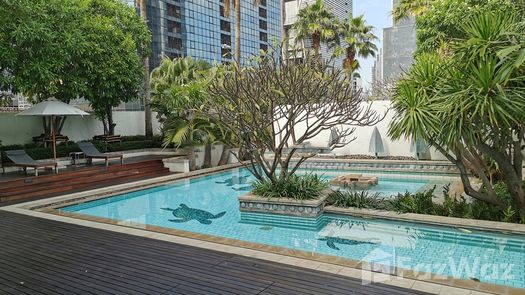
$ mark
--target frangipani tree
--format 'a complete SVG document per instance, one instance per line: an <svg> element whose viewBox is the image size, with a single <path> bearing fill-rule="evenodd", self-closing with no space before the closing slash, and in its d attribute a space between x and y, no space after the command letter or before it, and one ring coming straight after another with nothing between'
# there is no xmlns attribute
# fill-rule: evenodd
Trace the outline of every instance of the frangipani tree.
<svg viewBox="0 0 525 295"><path fill-rule="evenodd" d="M393 99L393 106L396 112L396 116L390 126L389 135L395 139L402 137L421 138L437 149L456 165L460 171L465 192L472 197L506 209L507 203L496 195L491 179L489 163L493 162L497 163L512 198L511 205L518 213L522 221L525 221L525 194L523 186L522 164L523 166L522 145L525 135L525 41L524 28L519 15L514 11L507 12L479 13L466 20L461 29L467 37L454 42L448 55L423 54L417 58L413 67L397 85ZM469 170L473 171L483 184L482 188L476 188L469 179Z"/></svg>
<svg viewBox="0 0 525 295"><path fill-rule="evenodd" d="M271 52L254 60L254 66L241 69L235 68L215 78L209 88L209 102L205 111L206 115L236 136L250 163L245 166L261 181L268 180L275 184L278 180L286 181L299 167L303 162L315 154L303 155L292 166L291 161L295 154L295 147L285 154L285 148L292 139L293 127L297 125L304 125L300 130L296 130L296 144L300 145L324 131L338 128L339 146L351 141L353 126L371 126L381 120L382 116L371 109L361 96L353 90L350 78L340 69L334 69L330 63L326 63L317 54L308 54L301 63L287 63ZM266 152L272 156L267 157Z"/></svg>

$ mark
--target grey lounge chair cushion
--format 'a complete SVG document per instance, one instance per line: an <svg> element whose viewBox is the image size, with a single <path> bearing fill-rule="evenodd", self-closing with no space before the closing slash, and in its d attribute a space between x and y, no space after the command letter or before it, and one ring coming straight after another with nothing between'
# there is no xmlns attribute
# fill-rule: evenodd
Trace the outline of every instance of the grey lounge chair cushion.
<svg viewBox="0 0 525 295"><path fill-rule="evenodd" d="M90 142L82 142L78 143L79 147L85 155L86 157L107 158L118 158L123 156L120 154L116 154L110 155L99 152L97 148Z"/></svg>
<svg viewBox="0 0 525 295"><path fill-rule="evenodd" d="M40 162L36 161L28 155L27 154L24 150L11 150L5 152L7 157L14 163L18 165L33 166L46 166L44 165L54 166L57 164L53 162Z"/></svg>

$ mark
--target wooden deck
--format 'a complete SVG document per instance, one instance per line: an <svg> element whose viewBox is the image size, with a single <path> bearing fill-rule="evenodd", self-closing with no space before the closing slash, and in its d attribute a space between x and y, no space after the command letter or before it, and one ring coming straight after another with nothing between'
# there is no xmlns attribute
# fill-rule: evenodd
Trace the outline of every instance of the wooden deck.
<svg viewBox="0 0 525 295"><path fill-rule="evenodd" d="M302 294L308 295L321 294L369 294L373 295L386 294L426 294L419 292L379 284L371 285L362 285L360 280L330 274L236 255L108 231L27 216L0 210L0 294L240 294L244 295L255 294L279 295Z"/></svg>
<svg viewBox="0 0 525 295"><path fill-rule="evenodd" d="M0 206L11 204L18 202L33 200L87 190L145 179L168 175L170 174L169 169L165 168L161 158L148 159L140 161L136 159L131 163L112 165L108 167L97 165L66 169L58 174L54 174L42 175L38 177L32 176L14 178L0 179Z"/></svg>

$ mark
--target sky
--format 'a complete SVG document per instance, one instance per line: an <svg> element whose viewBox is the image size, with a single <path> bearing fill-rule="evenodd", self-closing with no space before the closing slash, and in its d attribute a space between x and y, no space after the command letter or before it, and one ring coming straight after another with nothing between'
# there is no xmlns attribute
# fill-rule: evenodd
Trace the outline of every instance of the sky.
<svg viewBox="0 0 525 295"><path fill-rule="evenodd" d="M392 4L392 0L353 0L353 15L356 16L363 15L367 23L375 27L375 30L374 34L380 39L376 44L378 48L382 48L382 42L383 34L382 29L392 25L390 14ZM359 71L363 81L363 85L366 89L371 82L372 73L372 69L374 58L368 58L364 60L359 57L361 68Z"/></svg>

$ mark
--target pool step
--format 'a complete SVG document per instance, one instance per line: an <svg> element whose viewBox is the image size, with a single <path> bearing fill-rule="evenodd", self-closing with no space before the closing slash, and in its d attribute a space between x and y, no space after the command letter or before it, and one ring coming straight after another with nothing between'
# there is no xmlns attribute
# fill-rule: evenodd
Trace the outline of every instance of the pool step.
<svg viewBox="0 0 525 295"><path fill-rule="evenodd" d="M318 231L326 225L329 220L323 217L322 215L316 218L310 218L300 217L285 215L271 214L261 213L245 212L241 212L241 218L240 223L255 225L260 225L262 230L269 230L273 227Z"/></svg>
<svg viewBox="0 0 525 295"><path fill-rule="evenodd" d="M14 180L0 183L0 202L4 202L42 197L62 194L89 189L92 189L109 185L124 183L129 181L162 176L170 174L169 169L164 167L162 160L152 160L128 164L118 165L113 165L107 168L98 166L84 168L77 171L69 171L62 174L52 175Z"/></svg>

